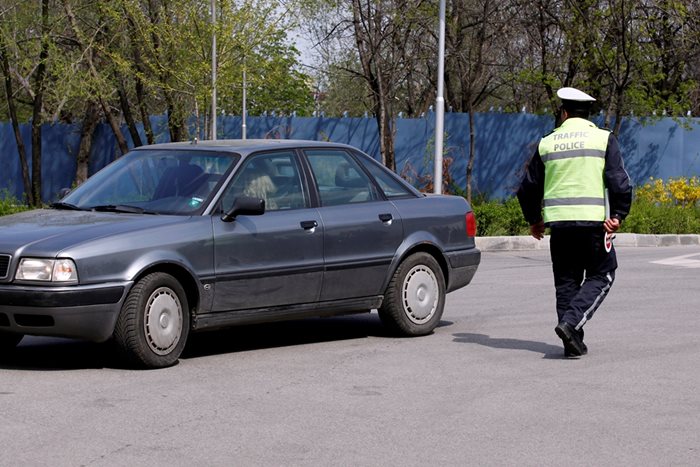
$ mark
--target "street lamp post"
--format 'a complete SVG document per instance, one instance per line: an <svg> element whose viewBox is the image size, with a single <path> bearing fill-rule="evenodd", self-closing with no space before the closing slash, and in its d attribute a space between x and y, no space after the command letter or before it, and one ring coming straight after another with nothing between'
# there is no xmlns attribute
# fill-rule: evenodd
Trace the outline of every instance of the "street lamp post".
<svg viewBox="0 0 700 467"><path fill-rule="evenodd" d="M445 37L445 0L441 0L439 10L439 38L438 75L437 80L438 84L436 102L435 127L434 188L434 193L438 194L442 193L443 165L443 145L444 123L444 59Z"/></svg>
<svg viewBox="0 0 700 467"><path fill-rule="evenodd" d="M247 135L247 126L246 122L247 112L247 83L246 68L244 63L243 74L243 82L242 105L242 123L241 127L242 131L242 139L246 141Z"/></svg>
<svg viewBox="0 0 700 467"><path fill-rule="evenodd" d="M211 0L211 10L212 32L212 71L211 75L212 83L211 110L211 140L217 140L217 90L216 86L217 74L216 40L216 9L215 0Z"/></svg>

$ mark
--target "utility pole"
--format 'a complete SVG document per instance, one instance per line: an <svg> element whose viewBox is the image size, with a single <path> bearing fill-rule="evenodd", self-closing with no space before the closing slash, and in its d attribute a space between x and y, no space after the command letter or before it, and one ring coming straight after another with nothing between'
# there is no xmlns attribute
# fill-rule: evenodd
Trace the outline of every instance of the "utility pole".
<svg viewBox="0 0 700 467"><path fill-rule="evenodd" d="M438 74L437 78L438 84L436 101L435 128L435 146L434 175L433 179L434 187L434 193L438 194L442 194L443 164L443 145L444 123L444 60L445 38L445 0L440 0L439 13L439 43Z"/></svg>
<svg viewBox="0 0 700 467"><path fill-rule="evenodd" d="M216 38L216 0L211 0L211 11L212 33L212 72L211 77L212 81L211 112L211 131L210 140L217 140L217 90L216 86L217 74Z"/></svg>
<svg viewBox="0 0 700 467"><path fill-rule="evenodd" d="M242 139L245 140L247 139L247 125L246 121L247 113L247 84L246 67L244 62L243 73L243 77L242 112Z"/></svg>

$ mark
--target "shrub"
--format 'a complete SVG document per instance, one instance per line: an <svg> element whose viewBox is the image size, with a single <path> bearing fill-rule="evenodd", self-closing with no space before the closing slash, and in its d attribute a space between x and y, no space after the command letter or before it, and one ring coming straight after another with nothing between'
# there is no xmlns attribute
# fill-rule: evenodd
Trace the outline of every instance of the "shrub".
<svg viewBox="0 0 700 467"><path fill-rule="evenodd" d="M687 177L671 178L666 182L660 179L652 178L646 183L635 190L635 197L630 214L623 224L621 231L645 234L695 234L700 233L700 177Z"/></svg>
<svg viewBox="0 0 700 467"><path fill-rule="evenodd" d="M622 225L620 232L647 234L700 234L700 209L693 206L689 207L667 203L653 202L643 198L639 198L634 200L630 214Z"/></svg>
<svg viewBox="0 0 700 467"><path fill-rule="evenodd" d="M680 178L671 178L666 182L660 179L653 179L636 189L630 214L622 225L620 232L646 234L700 234L700 177ZM477 224L477 236L488 236L529 235L529 227L525 221L516 198L512 197L503 201L476 199L472 202Z"/></svg>
<svg viewBox="0 0 700 467"><path fill-rule="evenodd" d="M0 191L0 216L20 212L28 209L26 205L21 202L11 195L7 189Z"/></svg>
<svg viewBox="0 0 700 467"><path fill-rule="evenodd" d="M529 235L529 227L522 214L517 198L513 197L503 201L495 201L475 200L473 204L473 208L477 223L477 236L496 236Z"/></svg>

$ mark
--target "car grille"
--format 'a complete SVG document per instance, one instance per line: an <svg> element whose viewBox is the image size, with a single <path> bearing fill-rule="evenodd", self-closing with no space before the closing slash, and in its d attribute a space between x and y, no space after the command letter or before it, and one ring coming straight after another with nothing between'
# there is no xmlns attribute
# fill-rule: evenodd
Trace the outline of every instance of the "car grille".
<svg viewBox="0 0 700 467"><path fill-rule="evenodd" d="M11 256L7 255L0 255L0 279L3 279L7 277L8 271Z"/></svg>

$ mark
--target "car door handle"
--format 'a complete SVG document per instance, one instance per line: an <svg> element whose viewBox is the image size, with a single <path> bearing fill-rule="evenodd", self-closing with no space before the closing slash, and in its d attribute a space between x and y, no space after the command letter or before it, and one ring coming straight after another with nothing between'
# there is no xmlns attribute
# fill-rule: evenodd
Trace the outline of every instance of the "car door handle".
<svg viewBox="0 0 700 467"><path fill-rule="evenodd" d="M312 232L314 231L317 226L318 228L318 222L315 220L310 220L308 221L301 221L300 224L303 229L308 230Z"/></svg>
<svg viewBox="0 0 700 467"><path fill-rule="evenodd" d="M393 216L389 213L382 213L384 214L379 214L378 216L381 221L385 223L389 223L393 220Z"/></svg>

